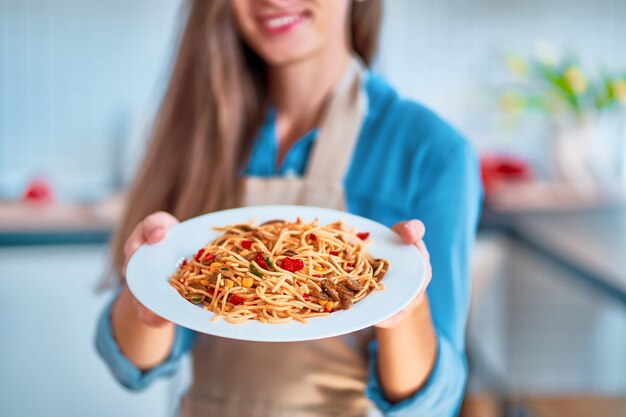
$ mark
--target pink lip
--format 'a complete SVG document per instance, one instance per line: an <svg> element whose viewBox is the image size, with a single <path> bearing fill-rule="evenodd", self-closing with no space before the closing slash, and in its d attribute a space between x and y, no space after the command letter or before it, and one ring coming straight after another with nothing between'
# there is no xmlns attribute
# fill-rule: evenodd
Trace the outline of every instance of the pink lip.
<svg viewBox="0 0 626 417"><path fill-rule="evenodd" d="M304 22L308 17L304 12L297 12L287 13L283 12L278 14L269 14L258 18L259 25L264 32L271 35L275 35L284 34L294 29ZM278 19L287 18L291 16L297 16L297 18L292 21L280 24L276 26L272 26L269 21Z"/></svg>

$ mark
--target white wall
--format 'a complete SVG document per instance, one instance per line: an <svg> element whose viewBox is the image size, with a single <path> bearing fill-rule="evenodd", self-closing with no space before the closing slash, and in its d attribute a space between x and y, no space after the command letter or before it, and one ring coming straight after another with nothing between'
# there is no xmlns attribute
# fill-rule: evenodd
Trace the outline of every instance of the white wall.
<svg viewBox="0 0 626 417"><path fill-rule="evenodd" d="M108 191L119 180L115 177L124 171L123 167L116 168L116 162L144 126L157 102L167 72L173 25L181 1L163 0L118 0L96 1L70 0L0 0L0 197L17 197L24 185L32 176L43 175L51 179L61 195L71 199L97 197Z"/></svg>

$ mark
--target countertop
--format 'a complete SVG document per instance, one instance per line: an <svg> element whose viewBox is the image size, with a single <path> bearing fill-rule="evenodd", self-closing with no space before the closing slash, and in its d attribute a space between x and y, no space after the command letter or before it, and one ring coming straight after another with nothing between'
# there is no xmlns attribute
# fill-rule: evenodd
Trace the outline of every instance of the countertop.
<svg viewBox="0 0 626 417"><path fill-rule="evenodd" d="M42 203L0 201L0 246L48 244L103 243L108 241L113 230L121 215L123 204L123 199L120 195L97 204L84 203L80 204Z"/></svg>
<svg viewBox="0 0 626 417"><path fill-rule="evenodd" d="M597 209L572 210L557 212L498 212L486 207L482 223L482 228L501 230L522 243L534 249L540 254L557 262L562 266L608 293L626 303L626 207L609 207Z"/></svg>

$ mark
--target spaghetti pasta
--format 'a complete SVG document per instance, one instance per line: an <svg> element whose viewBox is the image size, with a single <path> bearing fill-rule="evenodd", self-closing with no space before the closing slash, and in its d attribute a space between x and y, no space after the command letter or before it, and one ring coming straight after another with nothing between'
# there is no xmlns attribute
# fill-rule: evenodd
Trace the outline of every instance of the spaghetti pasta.
<svg viewBox="0 0 626 417"><path fill-rule="evenodd" d="M369 242L369 233L357 233L341 221L322 226L315 220L307 224L299 218L294 222L279 220L269 221L255 227L253 223L231 225L214 229L224 232L221 236L201 249L191 258L185 259L170 279L171 285L186 299L216 314L215 319L221 315L229 323L241 323L251 319L269 323L281 323L293 320L305 322L307 318L326 315L341 309L347 309L364 298L372 291L384 288L381 280L390 266L387 260L367 257L365 248Z"/></svg>

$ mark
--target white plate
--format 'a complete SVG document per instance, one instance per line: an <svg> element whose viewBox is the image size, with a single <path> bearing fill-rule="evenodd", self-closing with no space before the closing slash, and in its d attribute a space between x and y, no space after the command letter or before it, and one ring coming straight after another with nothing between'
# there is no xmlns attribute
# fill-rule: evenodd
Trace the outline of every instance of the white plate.
<svg viewBox="0 0 626 417"><path fill-rule="evenodd" d="M162 317L182 326L204 333L228 338L252 341L277 342L299 341L325 338L353 332L373 325L395 314L411 302L423 284L425 276L425 264L417 249L412 245L403 244L395 232L383 225L368 219L341 211L305 206L253 206L217 212L197 217L181 223L169 230L164 240L156 244L141 246L131 258L127 268L127 282L131 291L142 304ZM187 301L167 282L181 260L192 255L219 235L212 227L236 223L244 223L254 219L258 224L271 219L294 221L299 216L307 222L317 218L322 225L341 220L358 231L368 231L373 241L367 248L372 257L389 259L390 267L382 281L385 287L383 291L375 291L348 310L341 310L324 317L309 318L306 325L295 321L281 324L266 324L253 320L240 324L231 324L222 319L212 322L213 313L205 310Z"/></svg>

